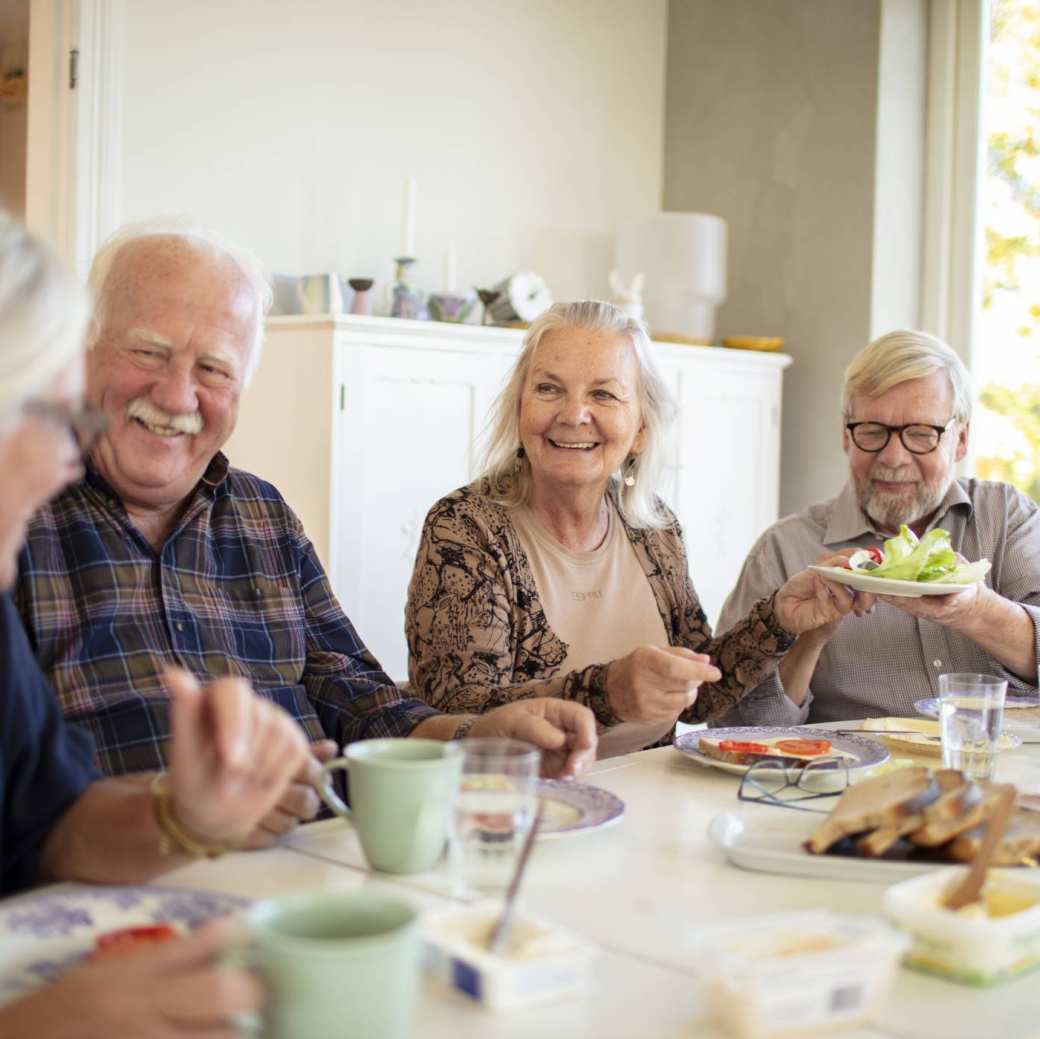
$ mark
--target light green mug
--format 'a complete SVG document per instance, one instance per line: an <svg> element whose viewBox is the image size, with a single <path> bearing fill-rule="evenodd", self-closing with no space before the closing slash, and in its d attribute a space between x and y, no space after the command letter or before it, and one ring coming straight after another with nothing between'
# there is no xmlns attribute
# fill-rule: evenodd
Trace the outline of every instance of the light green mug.
<svg viewBox="0 0 1040 1039"><path fill-rule="evenodd" d="M342 757L324 764L318 793L335 813L352 822L368 862L375 869L393 873L415 873L430 869L443 854L448 839L452 806L461 778L462 756L459 744L425 739L391 738L360 741L347 746ZM333 771L348 771L351 808L347 807L333 789Z"/></svg>
<svg viewBox="0 0 1040 1039"><path fill-rule="evenodd" d="M353 1039L403 1039L412 1035L420 968L416 912L406 902L383 894L361 892L319 892L260 901L249 908L244 917L248 932L248 946L230 957L248 964L261 977L266 993L259 1029L250 1026L245 1031L271 1039L326 1039L347 1034Z"/></svg>

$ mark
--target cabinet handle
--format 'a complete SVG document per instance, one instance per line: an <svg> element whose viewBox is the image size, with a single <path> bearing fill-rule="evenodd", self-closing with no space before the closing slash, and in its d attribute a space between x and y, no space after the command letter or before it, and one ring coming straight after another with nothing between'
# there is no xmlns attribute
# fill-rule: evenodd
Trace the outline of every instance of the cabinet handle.
<svg viewBox="0 0 1040 1039"><path fill-rule="evenodd" d="M343 412L345 411L345 384L341 384L340 387L339 399L339 403L340 411Z"/></svg>

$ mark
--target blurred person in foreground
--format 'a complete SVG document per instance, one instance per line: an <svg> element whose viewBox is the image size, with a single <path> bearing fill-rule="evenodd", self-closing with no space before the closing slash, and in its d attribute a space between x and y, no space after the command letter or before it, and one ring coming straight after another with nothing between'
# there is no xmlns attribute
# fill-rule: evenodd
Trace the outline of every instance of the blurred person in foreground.
<svg viewBox="0 0 1040 1039"><path fill-rule="evenodd" d="M242 679L224 678L203 688L186 672L168 668L163 679L172 697L169 771L154 784L100 778L95 768L90 734L64 721L56 699L39 669L8 593L15 576L15 558L31 514L82 472L80 446L100 429L103 419L82 407L83 368L82 347L88 309L85 296L50 254L10 217L0 211L0 758L0 895L12 894L36 883L59 880L116 883L140 882L190 861L199 854L217 854L240 846L281 798L306 757L306 743L298 726L283 710L255 696ZM215 961L227 937L219 921L181 941L72 970L53 984L0 1008L0 1034L9 1039L33 1036L66 1037L233 1035L232 1016L256 1009L262 997L255 979L245 972L218 967Z"/></svg>

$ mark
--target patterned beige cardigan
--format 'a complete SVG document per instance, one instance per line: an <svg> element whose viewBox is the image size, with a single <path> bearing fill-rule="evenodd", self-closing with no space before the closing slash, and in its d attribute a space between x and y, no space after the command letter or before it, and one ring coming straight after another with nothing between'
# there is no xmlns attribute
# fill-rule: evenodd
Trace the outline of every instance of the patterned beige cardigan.
<svg viewBox="0 0 1040 1039"><path fill-rule="evenodd" d="M569 649L548 625L529 563L506 508L468 486L437 501L426 518L409 589L405 623L409 652L409 678L413 693L442 711L452 713L481 713L517 699L550 695L590 706L602 726L613 726L621 720L612 712L605 686L608 661L564 674L558 673ZM671 644L708 654L723 673L720 682L702 685L695 704L680 716L684 722L702 722L721 716L768 676L795 639L777 621L770 598L757 602L746 618L721 637L714 639L688 574L686 555L679 523L669 511L670 524L664 529L635 529L621 521L652 590Z"/></svg>

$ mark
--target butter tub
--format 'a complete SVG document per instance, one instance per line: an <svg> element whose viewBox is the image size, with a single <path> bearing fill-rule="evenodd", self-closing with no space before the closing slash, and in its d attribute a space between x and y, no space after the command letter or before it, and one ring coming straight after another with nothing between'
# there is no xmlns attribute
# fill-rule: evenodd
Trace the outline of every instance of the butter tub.
<svg viewBox="0 0 1040 1039"><path fill-rule="evenodd" d="M588 983L594 948L561 928L532 916L516 915L503 952L495 954L488 953L486 945L501 908L498 903L482 902L473 905L428 913L421 921L425 969L434 978L492 1009L503 1010L560 998L584 988Z"/></svg>
<svg viewBox="0 0 1040 1039"><path fill-rule="evenodd" d="M984 901L954 912L944 907L943 900L966 873L966 868L935 871L894 885L884 892L885 915L911 936L912 943L905 957L906 965L965 984L984 986L1000 983L1040 967L1040 879L1034 875L992 870L984 888Z"/></svg>
<svg viewBox="0 0 1040 1039"><path fill-rule="evenodd" d="M691 936L696 952L696 966L708 1015L725 1033L738 1039L778 1039L843 1029L875 1020L883 1007L908 939L882 920L873 917L836 914L822 910L764 916L698 928Z"/></svg>

